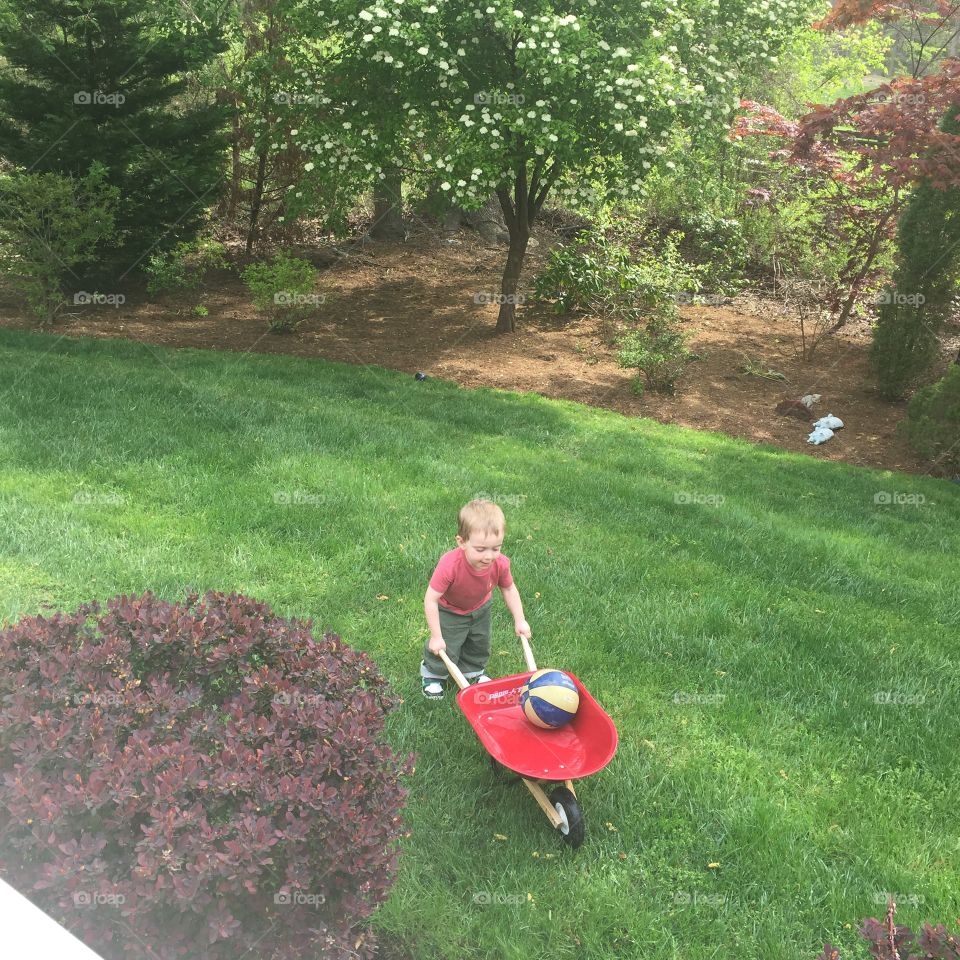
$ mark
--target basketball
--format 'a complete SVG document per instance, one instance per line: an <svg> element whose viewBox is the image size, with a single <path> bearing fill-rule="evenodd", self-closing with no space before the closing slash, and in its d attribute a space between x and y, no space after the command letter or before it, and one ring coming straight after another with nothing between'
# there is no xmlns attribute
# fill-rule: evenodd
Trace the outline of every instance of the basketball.
<svg viewBox="0 0 960 960"><path fill-rule="evenodd" d="M546 729L556 729L568 723L576 714L579 704L579 694L571 677L559 670L547 668L534 672L522 687L520 697L520 705L526 718L536 726Z"/></svg>

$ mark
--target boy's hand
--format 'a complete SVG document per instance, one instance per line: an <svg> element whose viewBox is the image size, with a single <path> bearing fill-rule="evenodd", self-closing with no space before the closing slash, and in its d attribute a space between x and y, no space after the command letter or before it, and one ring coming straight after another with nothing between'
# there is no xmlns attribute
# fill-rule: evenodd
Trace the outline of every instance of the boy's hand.
<svg viewBox="0 0 960 960"><path fill-rule="evenodd" d="M515 632L518 637L522 636L529 640L531 639L531 629L529 625L526 621L521 619L515 622Z"/></svg>
<svg viewBox="0 0 960 960"><path fill-rule="evenodd" d="M446 644L442 637L431 637L428 646L431 653L438 655L440 651L446 649Z"/></svg>

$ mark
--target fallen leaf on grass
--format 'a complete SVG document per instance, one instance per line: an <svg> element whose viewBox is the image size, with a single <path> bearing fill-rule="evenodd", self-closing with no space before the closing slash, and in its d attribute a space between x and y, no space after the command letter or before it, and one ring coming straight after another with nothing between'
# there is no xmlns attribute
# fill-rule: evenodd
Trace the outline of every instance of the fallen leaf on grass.
<svg viewBox="0 0 960 960"><path fill-rule="evenodd" d="M505 835L504 835L496 833L494 835L494 839L500 841L505 841L509 838Z"/></svg>

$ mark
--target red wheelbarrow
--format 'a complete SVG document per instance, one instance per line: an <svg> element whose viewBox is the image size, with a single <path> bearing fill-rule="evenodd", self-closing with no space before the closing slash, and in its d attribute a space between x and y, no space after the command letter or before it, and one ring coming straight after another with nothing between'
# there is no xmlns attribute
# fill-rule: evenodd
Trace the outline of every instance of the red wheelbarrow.
<svg viewBox="0 0 960 960"><path fill-rule="evenodd" d="M518 775L565 842L576 849L583 842L585 831L583 815L573 787L573 780L593 774L607 765L616 751L618 740L615 724L577 678L569 673L579 693L579 708L573 720L559 729L540 729L526 719L520 706L520 689L537 668L528 640L521 638L528 672L471 685L443 650L439 654L459 687L457 702L488 753L495 772L502 779L504 768ZM543 785L554 786L548 795Z"/></svg>

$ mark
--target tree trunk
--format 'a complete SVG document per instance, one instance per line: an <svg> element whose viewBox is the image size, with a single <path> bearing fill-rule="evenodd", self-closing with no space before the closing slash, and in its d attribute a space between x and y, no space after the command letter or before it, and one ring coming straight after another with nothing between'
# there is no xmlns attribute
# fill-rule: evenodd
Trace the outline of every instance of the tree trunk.
<svg viewBox="0 0 960 960"><path fill-rule="evenodd" d="M400 239L404 234L404 228L402 212L402 177L399 170L388 171L385 179L378 182L374 189L374 222L369 231L371 237L379 240Z"/></svg>
<svg viewBox="0 0 960 960"><path fill-rule="evenodd" d="M246 253L248 257L251 253L254 241L256 235L259 215L263 194L267 158L267 154L264 150L259 157L257 172L257 177L251 204L250 220L246 243Z"/></svg>
<svg viewBox="0 0 960 960"><path fill-rule="evenodd" d="M545 159L541 157L535 161L529 181L525 160L519 160L515 172L512 196L505 186L497 189L497 196L509 234L510 244L502 284L502 296L496 329L496 333L509 333L515 330L516 305L517 301L516 292L532 227L552 186L561 172L559 164L555 161L547 167ZM523 144L521 140L519 147L522 154Z"/></svg>
<svg viewBox="0 0 960 960"><path fill-rule="evenodd" d="M514 333L517 297L516 293L529 238L529 232L518 227L510 230L510 245L501 287L502 296L496 328L497 333Z"/></svg>
<svg viewBox="0 0 960 960"><path fill-rule="evenodd" d="M272 53L277 36L277 23L273 6L268 3L261 8L267 13L267 24L261 39L256 36L254 20L255 5L250 5L245 10L244 22L249 31L245 50L249 51L266 52L268 58ZM251 204L248 234L246 240L246 255L250 256L258 231L258 223L264 195L267 163L269 150L264 147L258 157L257 174ZM268 73L264 87L258 91L262 95L261 118L271 123L275 118L270 109L274 86L274 74Z"/></svg>
<svg viewBox="0 0 960 960"><path fill-rule="evenodd" d="M231 179L228 206L226 216L228 223L233 223L236 217L239 203L240 187L242 175L241 164L241 148L242 128L240 112L235 104L232 117L231 172Z"/></svg>

